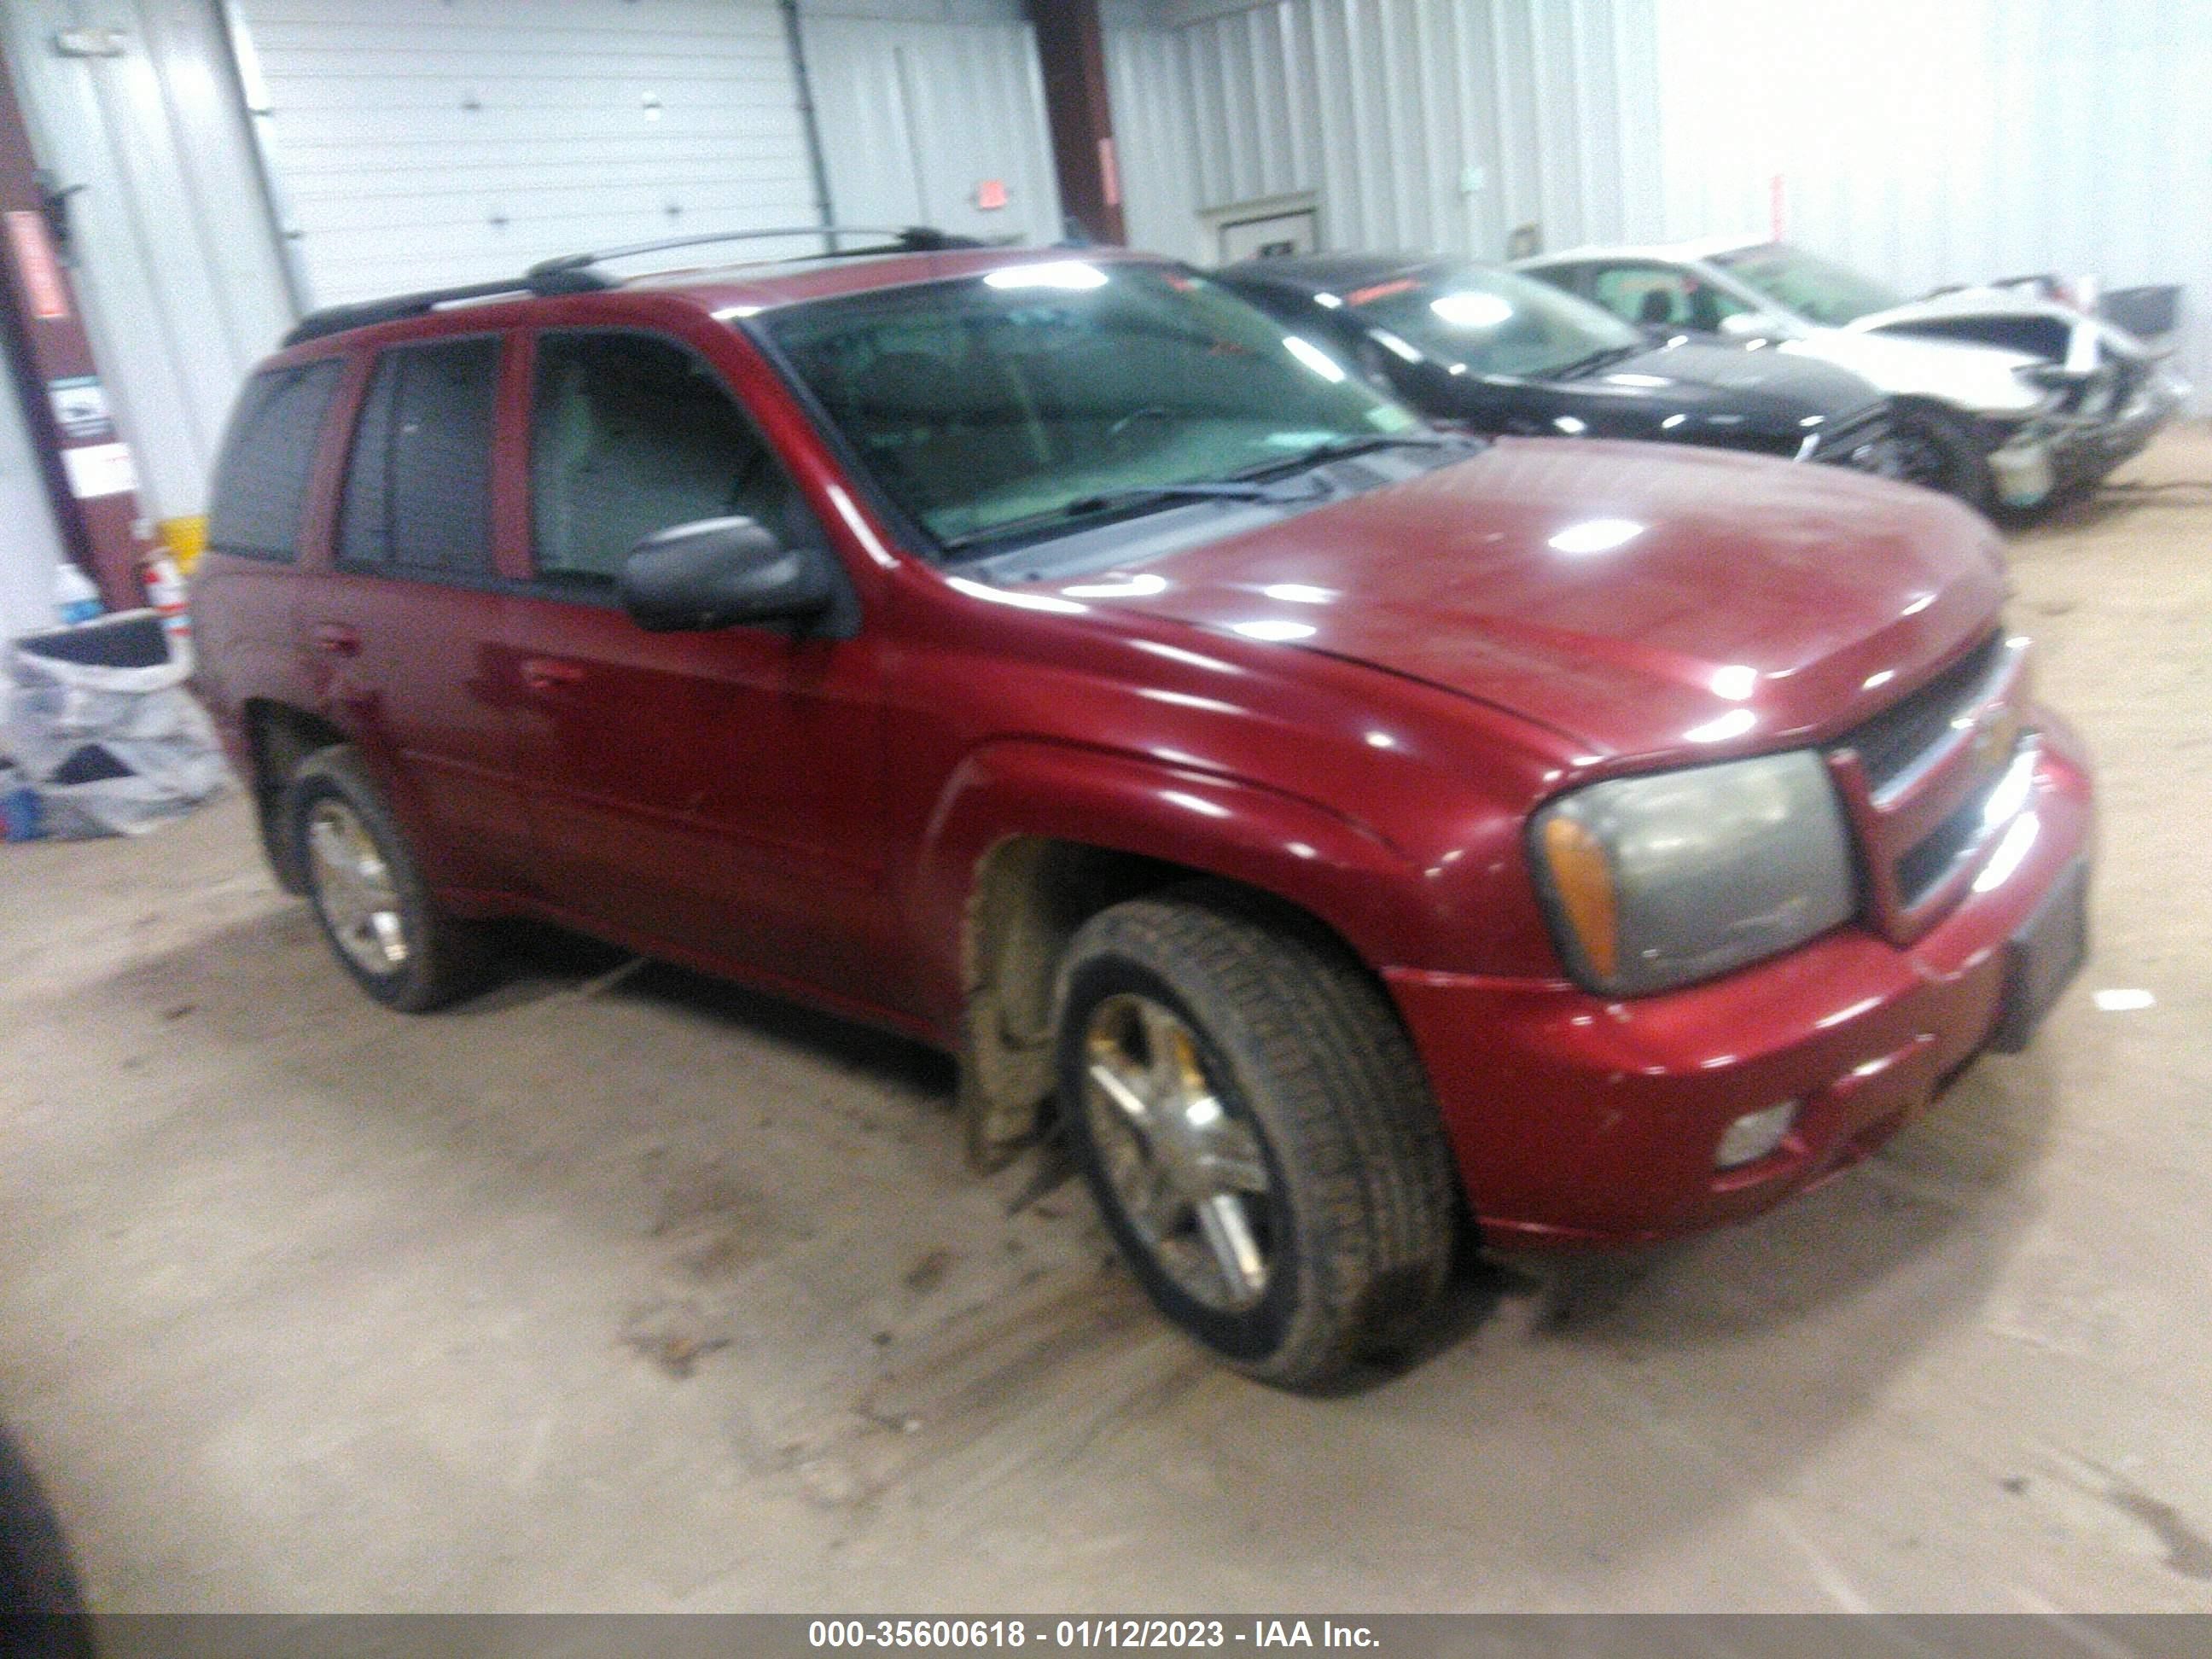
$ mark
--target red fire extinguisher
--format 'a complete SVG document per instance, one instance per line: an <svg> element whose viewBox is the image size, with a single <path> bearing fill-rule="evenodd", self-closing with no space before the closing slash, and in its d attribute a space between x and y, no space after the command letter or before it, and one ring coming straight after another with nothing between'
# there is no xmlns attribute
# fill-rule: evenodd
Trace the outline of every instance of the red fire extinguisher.
<svg viewBox="0 0 2212 1659"><path fill-rule="evenodd" d="M160 615L173 656L181 656L190 649L191 632L185 578L173 557L164 553L148 559L141 568L149 605Z"/></svg>

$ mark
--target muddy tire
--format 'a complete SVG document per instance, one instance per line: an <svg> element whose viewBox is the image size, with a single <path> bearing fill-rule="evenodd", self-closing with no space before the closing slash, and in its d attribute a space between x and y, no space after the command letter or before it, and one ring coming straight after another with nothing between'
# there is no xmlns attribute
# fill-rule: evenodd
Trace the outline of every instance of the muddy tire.
<svg viewBox="0 0 2212 1659"><path fill-rule="evenodd" d="M1275 1385L1310 1390L1333 1382L1364 1358L1401 1343L1425 1316L1449 1272L1455 1219L1454 1174L1419 1062L1381 988L1332 940L1230 890L1201 884L1113 907L1085 923L1072 943L1058 981L1059 1108L1073 1154L1139 1283L1166 1316L1232 1366Z"/></svg>
<svg viewBox="0 0 2212 1659"><path fill-rule="evenodd" d="M0 1652L13 1659L88 1659L93 1651L89 1629L71 1559L58 1522L31 1474L5 1437L0 1435Z"/></svg>
<svg viewBox="0 0 2212 1659"><path fill-rule="evenodd" d="M302 760L283 793L281 822L319 923L337 960L371 997L396 1011L414 1012L434 1010L479 988L486 978L492 953L487 925L453 917L433 900L397 823L356 750L342 745L321 750Z"/></svg>

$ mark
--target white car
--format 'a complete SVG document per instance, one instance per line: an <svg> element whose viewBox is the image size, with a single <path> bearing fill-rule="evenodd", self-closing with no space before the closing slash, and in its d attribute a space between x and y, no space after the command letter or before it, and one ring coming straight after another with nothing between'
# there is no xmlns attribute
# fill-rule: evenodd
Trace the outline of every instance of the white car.
<svg viewBox="0 0 2212 1659"><path fill-rule="evenodd" d="M2143 343L2105 319L2018 287L1960 288L1910 301L1859 273L1784 243L1738 237L1661 246L1578 248L1522 261L1514 267L1582 296L1648 330L1719 333L1747 345L1811 356L1856 372L1893 398L1903 476L1984 507L2035 509L2062 494L2091 486L2144 447L2186 399L2188 386Z"/></svg>

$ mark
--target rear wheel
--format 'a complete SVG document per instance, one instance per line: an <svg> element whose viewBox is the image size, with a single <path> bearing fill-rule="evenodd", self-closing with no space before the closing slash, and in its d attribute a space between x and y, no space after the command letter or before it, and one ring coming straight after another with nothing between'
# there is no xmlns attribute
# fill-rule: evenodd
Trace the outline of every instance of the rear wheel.
<svg viewBox="0 0 2212 1659"><path fill-rule="evenodd" d="M319 750L300 763L285 791L283 820L319 921L341 964L374 999L402 1012L425 1012L449 1002L481 985L490 957L486 926L451 916L433 900L396 822L354 750L339 746Z"/></svg>
<svg viewBox="0 0 2212 1659"><path fill-rule="evenodd" d="M1061 979L1059 1064L1061 1110L1073 1153L1137 1278L1163 1312L1228 1363L1285 1387L1316 1388L1409 1334L1435 1299L1449 1269L1455 1227L1452 1172L1418 1061L1379 988L1328 941L1253 909L1221 889L1199 888L1114 907L1084 926L1071 946Z"/></svg>

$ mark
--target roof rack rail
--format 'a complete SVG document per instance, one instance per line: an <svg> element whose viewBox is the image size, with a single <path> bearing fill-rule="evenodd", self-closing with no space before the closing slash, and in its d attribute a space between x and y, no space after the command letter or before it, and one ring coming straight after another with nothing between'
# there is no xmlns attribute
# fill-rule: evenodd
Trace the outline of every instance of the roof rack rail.
<svg viewBox="0 0 2212 1659"><path fill-rule="evenodd" d="M806 226L706 234L629 245L547 259L531 266L527 273L534 289L542 292L569 292L613 286L611 279L593 274L593 268L606 261L680 249L739 241L815 237L827 240L831 258L886 252L927 252L988 246L980 240L924 226L894 228L819 224ZM878 239L872 245L854 248L840 247L839 240L848 236Z"/></svg>
<svg viewBox="0 0 2212 1659"><path fill-rule="evenodd" d="M285 347L358 328L423 314L443 305L535 291L526 279L507 279L412 293L380 300L319 308L306 315L282 338Z"/></svg>
<svg viewBox="0 0 2212 1659"><path fill-rule="evenodd" d="M616 286L616 281L595 270L602 262L689 247L746 240L817 237L830 240L831 258L891 252L926 252L990 246L977 239L924 227L893 228L819 225L710 234L636 244L554 258L530 266L523 276L416 292L380 300L324 307L307 314L282 339L284 347L377 324L423 315L441 307L503 296L547 295L597 291ZM848 248L837 246L841 238L875 238L869 246Z"/></svg>

